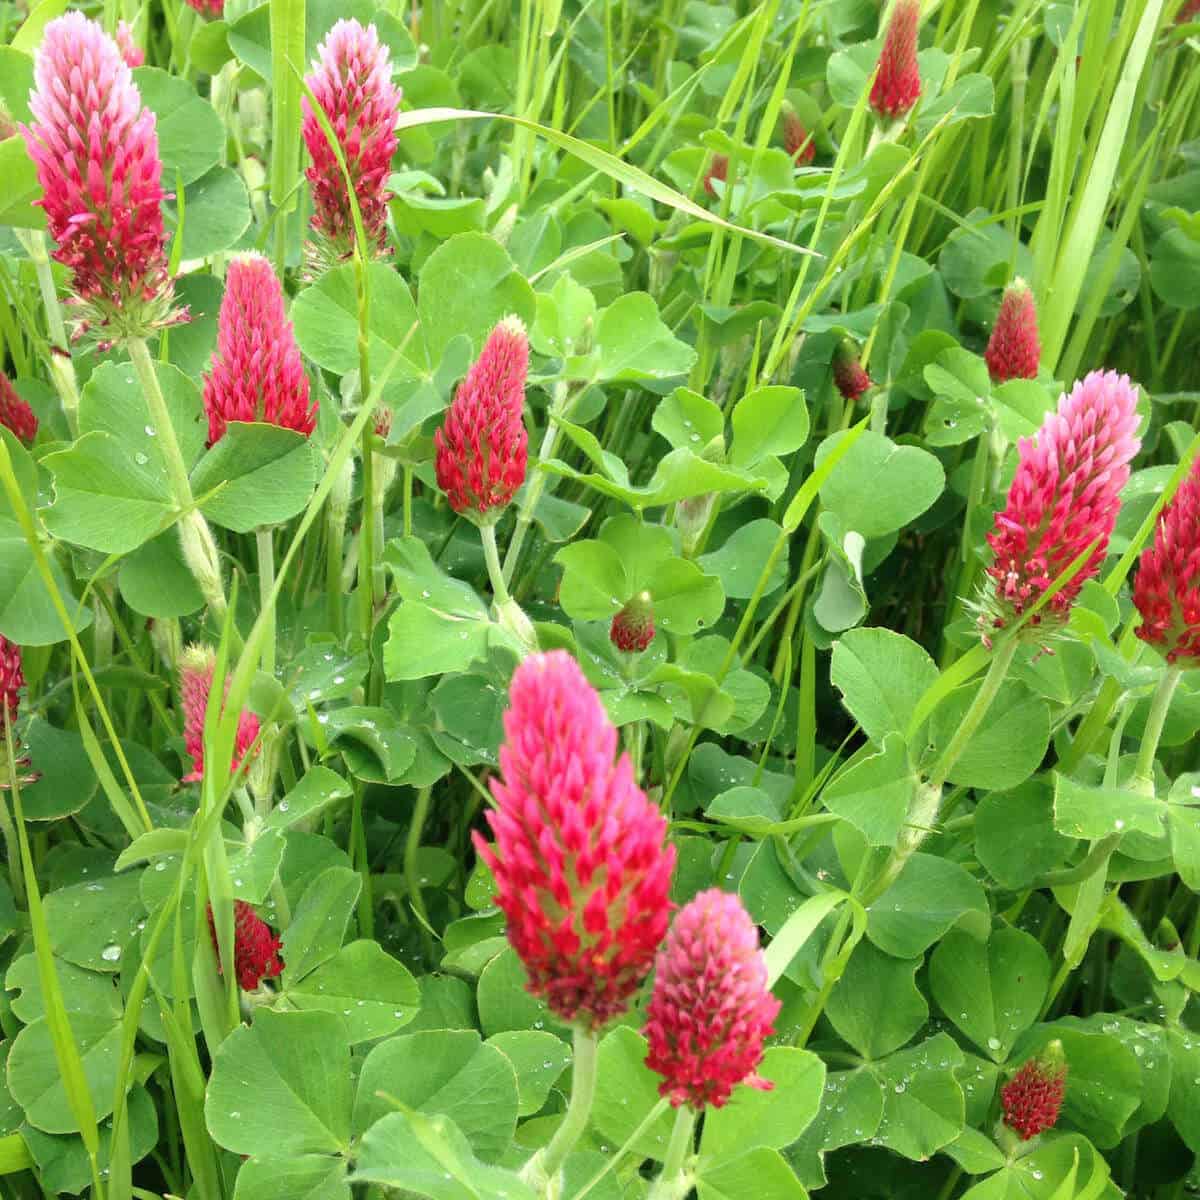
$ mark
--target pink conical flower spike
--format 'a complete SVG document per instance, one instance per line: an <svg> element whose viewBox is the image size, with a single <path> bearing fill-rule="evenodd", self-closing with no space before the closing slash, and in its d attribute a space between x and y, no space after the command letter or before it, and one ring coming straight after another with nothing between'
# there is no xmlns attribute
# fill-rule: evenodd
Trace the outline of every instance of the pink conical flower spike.
<svg viewBox="0 0 1200 1200"><path fill-rule="evenodd" d="M388 198L386 183L396 145L396 122L402 92L392 84L388 48L379 39L374 25L362 26L354 19L337 21L319 48L319 62L306 81L333 130L345 158L360 211L369 253L380 254L384 251ZM305 96L303 103L303 137L313 163L306 173L312 188L314 212L311 224L316 239L315 266L348 257L353 251L355 232L345 181L332 149Z"/></svg>
<svg viewBox="0 0 1200 1200"><path fill-rule="evenodd" d="M645 651L654 639L655 633L654 612L650 592L642 592L631 599L614 615L610 627L610 639L615 648L623 652L636 654Z"/></svg>
<svg viewBox="0 0 1200 1200"><path fill-rule="evenodd" d="M257 989L262 979L278 977L285 965L280 955L281 941L258 915L250 904L241 900L234 900L235 972L240 987L247 992ZM207 907L207 920L214 950L220 956L213 911L210 903Z"/></svg>
<svg viewBox="0 0 1200 1200"><path fill-rule="evenodd" d="M190 646L180 656L180 695L184 718L184 738L186 751L192 759L194 769L184 777L184 782L198 782L204 777L204 753L203 740L205 720L215 669L215 653L210 647ZM260 724L258 717L251 712L243 712L239 718L231 770L236 771L258 735Z"/></svg>
<svg viewBox="0 0 1200 1200"><path fill-rule="evenodd" d="M291 326L285 315L282 287L270 263L260 254L250 253L235 256L229 264L219 318L217 347L204 383L203 398L209 424L209 446L224 435L228 421L266 422L310 436L315 427L316 405L309 403L309 383Z"/></svg>
<svg viewBox="0 0 1200 1200"><path fill-rule="evenodd" d="M810 164L815 156L815 143L793 107L785 102L782 113L784 147L796 166L804 166Z"/></svg>
<svg viewBox="0 0 1200 1200"><path fill-rule="evenodd" d="M117 45L94 23L75 10L48 23L35 62L35 88L29 100L33 123L22 129L44 193L41 203L57 247L53 257L71 271L73 298L80 315L79 332L95 327L104 345L125 338L141 338L182 316L172 310L172 287L165 250L160 163L153 111L145 108Z"/></svg>
<svg viewBox="0 0 1200 1200"><path fill-rule="evenodd" d="M1129 476L1129 464L1139 448L1136 390L1127 377L1113 372L1093 372L1060 399L1056 412L1048 415L1035 438L1019 442L1019 462L1004 510L996 515L994 530L987 537L995 558L987 573L995 583L987 589L980 619L986 636L1021 616L1090 544L1097 543L1086 563L1029 624L1064 621L1084 582L1095 575L1103 561L1119 510L1119 495Z"/></svg>
<svg viewBox="0 0 1200 1200"><path fill-rule="evenodd" d="M835 350L832 369L834 381L840 395L849 402L855 402L873 386L873 381L861 363L856 346L844 339Z"/></svg>
<svg viewBox="0 0 1200 1200"><path fill-rule="evenodd" d="M186 0L190 7L206 18L215 20L223 17L224 5L224 0Z"/></svg>
<svg viewBox="0 0 1200 1200"><path fill-rule="evenodd" d="M1054 1040L1041 1055L1024 1063L1001 1091L1004 1123L1027 1141L1055 1125L1059 1116L1065 1093L1067 1070L1061 1042Z"/></svg>
<svg viewBox="0 0 1200 1200"><path fill-rule="evenodd" d="M713 180L727 181L729 161L727 156L718 154L713 156L709 163L703 179L703 187L706 194L716 198L717 192L713 184Z"/></svg>
<svg viewBox="0 0 1200 1200"><path fill-rule="evenodd" d="M1143 619L1136 636L1158 648L1171 664L1182 663L1190 667L1200 666L1200 457L1193 462L1189 474L1160 515L1153 543L1143 552L1133 590L1133 601Z"/></svg>
<svg viewBox="0 0 1200 1200"><path fill-rule="evenodd" d="M627 754L614 763L618 737L597 695L574 660L563 650L529 655L514 672L500 753L500 778L491 781L497 807L486 815L496 841L493 849L476 832L474 846L495 875L498 905L506 914L509 940L525 965L531 993L543 997L556 1016L596 1030L625 1010L632 995L646 976L667 926L674 848L665 844L667 821L636 784Z"/></svg>
<svg viewBox="0 0 1200 1200"><path fill-rule="evenodd" d="M763 1055L763 1041L770 1034L781 1004L770 992L756 928L738 897L715 888L699 894L679 912L657 957L654 986L647 1011L645 1033L650 1047L646 1065L664 1077L658 1091L677 1107L686 1103L697 1109L722 1106L727 1102L734 1087L743 1083L763 1091L774 1086L756 1074Z"/></svg>
<svg viewBox="0 0 1200 1200"><path fill-rule="evenodd" d="M142 66L145 61L145 52L135 43L132 26L126 21L121 19L118 23L115 35L115 40L123 60L129 68L133 69Z"/></svg>
<svg viewBox="0 0 1200 1200"><path fill-rule="evenodd" d="M996 321L984 355L992 382L1000 383L1013 379L1036 379L1041 351L1038 329L1036 306L1032 292L1024 281L1017 277L1005 290Z"/></svg>
<svg viewBox="0 0 1200 1200"><path fill-rule="evenodd" d="M38 427L38 420L32 409L19 395L5 374L0 371L0 423L10 430L20 441L28 445L34 440Z"/></svg>
<svg viewBox="0 0 1200 1200"><path fill-rule="evenodd" d="M878 63L876 76L870 95L870 105L882 120L893 120L903 117L913 108L920 96L922 87L917 57L917 45L921 6L919 0L898 0L888 25Z"/></svg>
<svg viewBox="0 0 1200 1200"><path fill-rule="evenodd" d="M441 428L435 434L435 468L437 481L455 511L488 523L496 521L524 481L527 464L527 434L523 421L529 346L525 327L518 317L510 316L498 323L489 336L480 355L457 390Z"/></svg>
<svg viewBox="0 0 1200 1200"><path fill-rule="evenodd" d="M19 711L20 695L25 686L21 651L19 646L0 635L0 705L7 709L9 723L15 724ZM0 745L2 745L3 731L0 727Z"/></svg>

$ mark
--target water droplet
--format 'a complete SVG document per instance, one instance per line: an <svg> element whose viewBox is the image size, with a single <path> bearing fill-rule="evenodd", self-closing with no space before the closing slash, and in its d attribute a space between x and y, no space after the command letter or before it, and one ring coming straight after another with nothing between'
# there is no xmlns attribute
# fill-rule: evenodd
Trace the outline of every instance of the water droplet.
<svg viewBox="0 0 1200 1200"><path fill-rule="evenodd" d="M338 686L342 685L345 681L345 677L342 675L336 675L333 680L334 684Z"/></svg>
<svg viewBox="0 0 1200 1200"><path fill-rule="evenodd" d="M1125 827L1125 820L1118 818L1114 820L1114 828L1119 831Z"/></svg>
<svg viewBox="0 0 1200 1200"><path fill-rule="evenodd" d="M424 589L421 594L423 599L428 599L431 597L431 593L428 589Z"/></svg>
<svg viewBox="0 0 1200 1200"><path fill-rule="evenodd" d="M157 432L154 426L150 425L146 425L144 429L146 435L150 437L155 437Z"/></svg>
<svg viewBox="0 0 1200 1200"><path fill-rule="evenodd" d="M149 460L147 455L145 453L138 451L134 456L135 461L139 466L143 466L147 464Z"/></svg>
<svg viewBox="0 0 1200 1200"><path fill-rule="evenodd" d="M286 800L282 800L278 806L279 811L284 813L288 812L290 808L290 803Z"/></svg>
<svg viewBox="0 0 1200 1200"><path fill-rule="evenodd" d="M989 1037L987 1040L987 1047L991 1050L995 1051L1000 1049L1001 1043L999 1039L995 1037Z"/></svg>
<svg viewBox="0 0 1200 1200"><path fill-rule="evenodd" d="M700 435L697 433L691 433L689 440L692 442L700 442Z"/></svg>
<svg viewBox="0 0 1200 1200"><path fill-rule="evenodd" d="M167 865L164 859L156 862L154 867L155 871L161 872L165 870Z"/></svg>
<svg viewBox="0 0 1200 1200"><path fill-rule="evenodd" d="M894 1090L896 1094L903 1094L906 1090L906 1086L904 1082L900 1082L895 1085Z"/></svg>
<svg viewBox="0 0 1200 1200"><path fill-rule="evenodd" d="M101 958L107 962L117 962L121 958L122 952L122 948L118 945L114 943L104 947L101 952Z"/></svg>

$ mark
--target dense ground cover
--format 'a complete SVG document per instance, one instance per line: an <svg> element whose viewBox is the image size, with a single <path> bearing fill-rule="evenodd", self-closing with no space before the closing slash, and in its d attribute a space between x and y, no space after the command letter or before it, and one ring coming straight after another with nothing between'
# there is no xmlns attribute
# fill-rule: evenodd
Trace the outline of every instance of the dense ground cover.
<svg viewBox="0 0 1200 1200"><path fill-rule="evenodd" d="M1200 1116L1200 433L1200 127L1197 4L1175 0L767 0L763 3L329 0L112 0L84 11L0 3L0 809L0 1193L207 1200L685 1200L972 1196L973 1200L1180 1199L1199 1188Z"/></svg>

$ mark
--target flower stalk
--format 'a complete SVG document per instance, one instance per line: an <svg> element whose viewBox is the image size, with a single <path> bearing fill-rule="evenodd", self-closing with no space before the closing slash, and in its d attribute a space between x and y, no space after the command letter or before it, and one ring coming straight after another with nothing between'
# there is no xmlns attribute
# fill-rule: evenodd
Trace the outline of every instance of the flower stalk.
<svg viewBox="0 0 1200 1200"><path fill-rule="evenodd" d="M1131 786L1136 790L1143 791L1150 795L1154 794L1154 761L1170 705L1181 678L1183 667L1171 665L1160 677L1152 698L1135 765Z"/></svg>
<svg viewBox="0 0 1200 1200"><path fill-rule="evenodd" d="M648 1195L648 1200L683 1200L690 1188L692 1182L684 1170L693 1147L693 1142L696 1114L691 1108L684 1106L677 1110L662 1170Z"/></svg>
<svg viewBox="0 0 1200 1200"><path fill-rule="evenodd" d="M573 1032L572 1090L567 1110L550 1143L530 1160L521 1172L523 1180L538 1189L547 1200L556 1200L561 1194L560 1172L567 1157L586 1129L594 1102L597 1076L598 1034L584 1024L575 1024Z"/></svg>

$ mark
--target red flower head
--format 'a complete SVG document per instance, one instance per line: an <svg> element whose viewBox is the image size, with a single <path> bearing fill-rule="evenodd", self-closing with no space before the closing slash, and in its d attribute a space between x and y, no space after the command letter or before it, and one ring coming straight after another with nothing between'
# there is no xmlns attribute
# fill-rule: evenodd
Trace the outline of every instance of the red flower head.
<svg viewBox="0 0 1200 1200"><path fill-rule="evenodd" d="M850 402L854 402L873 386L873 381L861 363L856 349L850 342L843 340L835 351L833 363L833 376L836 387L843 398Z"/></svg>
<svg viewBox="0 0 1200 1200"><path fill-rule="evenodd" d="M282 287L269 262L260 254L250 253L235 256L229 264L219 318L217 347L204 383L203 398L208 417L210 446L223 436L229 421L266 422L310 436L315 426L316 404L309 405L309 383L291 327L285 316Z"/></svg>
<svg viewBox="0 0 1200 1200"><path fill-rule="evenodd" d="M610 640L618 650L628 653L641 653L649 647L655 635L654 616L650 592L642 592L627 603L613 617L610 629Z"/></svg>
<svg viewBox="0 0 1200 1200"><path fill-rule="evenodd" d="M715 888L699 894L680 911L657 957L654 987L647 1011L648 1066L664 1077L658 1091L677 1107L687 1102L695 1109L724 1106L736 1084L744 1083L761 1090L770 1090L774 1085L755 1074L763 1054L763 1040L770 1035L781 1004L769 991L766 966L759 948L757 930L738 897Z"/></svg>
<svg viewBox="0 0 1200 1200"><path fill-rule="evenodd" d="M1048 1045L1042 1055L1026 1062L1001 1091L1004 1123L1017 1132L1024 1141L1056 1125L1065 1092L1067 1069L1060 1042L1054 1041Z"/></svg>
<svg viewBox="0 0 1200 1200"><path fill-rule="evenodd" d="M374 26L343 19L334 24L319 50L319 62L306 81L331 126L345 158L359 207L369 252L383 253L386 233L387 202L391 196L385 187L396 142L396 121L402 92L392 84L388 48L380 41ZM318 265L351 256L356 235L344 177L306 96L303 100L303 136L313 164L305 173L312 187L314 214L310 225L319 240L315 255Z"/></svg>
<svg viewBox="0 0 1200 1200"><path fill-rule="evenodd" d="M269 927L259 918L250 904L240 900L234 900L235 950L235 971L239 985L244 991L253 991L258 987L262 978L274 978L280 974L284 965L279 953L282 943ZM207 907L208 923L213 946L219 960L219 950L212 907L210 903Z"/></svg>
<svg viewBox="0 0 1200 1200"><path fill-rule="evenodd" d="M34 124L21 128L44 192L42 201L51 234L58 245L53 257L71 270L74 299L81 311L80 333L97 326L106 344L124 338L144 337L160 326L182 319L172 308L172 287L165 250L160 163L153 111L145 108L115 42L79 12L73 11L48 23L35 63L35 88L29 100Z"/></svg>
<svg viewBox="0 0 1200 1200"><path fill-rule="evenodd" d="M203 752L203 737L206 713L215 669L215 654L211 648L191 645L180 656L180 693L184 716L184 732L185 748L193 762L193 771L184 777L184 783L202 780L204 768ZM231 770L236 771L258 734L260 725L258 717L251 712L243 712L239 719Z"/></svg>
<svg viewBox="0 0 1200 1200"><path fill-rule="evenodd" d="M815 156L815 143L793 108L785 102L783 110L783 136L785 148L796 166L810 165Z"/></svg>
<svg viewBox="0 0 1200 1200"><path fill-rule="evenodd" d="M500 756L501 778L491 781L497 807L486 815L496 840L494 849L476 832L474 846L496 876L498 904L507 917L508 938L525 965L532 994L542 996L558 1017L597 1029L622 1012L648 972L668 923L670 879L675 857L674 848L665 844L666 820L635 783L628 755L613 763L618 737L597 695L574 660L563 650L529 655L513 673Z"/></svg>
<svg viewBox="0 0 1200 1200"><path fill-rule="evenodd" d="M1119 494L1129 477L1129 464L1139 448L1136 390L1127 377L1113 372L1093 372L1060 399L1057 412L1048 415L1035 438L1019 441L1019 462L1004 510L996 515L995 526L987 538L995 557L987 572L996 583L984 605L984 628L1002 628L1034 604L1050 585L1094 540L1098 543L1085 565L1030 624L1050 618L1064 620L1085 581L1098 573L1119 511Z"/></svg>
<svg viewBox="0 0 1200 1200"><path fill-rule="evenodd" d="M132 28L127 21L121 20L118 24L115 35L115 40L123 60L130 69L142 66L145 61L145 53L135 42Z"/></svg>
<svg viewBox="0 0 1200 1200"><path fill-rule="evenodd" d="M1200 0L1187 0L1180 10L1176 18L1176 24L1183 24L1193 20L1200 16Z"/></svg>
<svg viewBox="0 0 1200 1200"><path fill-rule="evenodd" d="M704 191L710 196L716 197L717 193L713 183L714 179L725 182L727 178L729 161L726 155L713 155L703 179Z"/></svg>
<svg viewBox="0 0 1200 1200"><path fill-rule="evenodd" d="M454 396L441 429L435 433L435 467L437 481L455 511L488 521L496 521L525 479L527 462L527 437L523 417L529 348L525 327L518 317L508 316L496 325Z"/></svg>
<svg viewBox="0 0 1200 1200"><path fill-rule="evenodd" d="M29 405L19 396L14 387L4 373L0 371L0 424L8 428L22 443L29 444L34 440L38 427L38 420Z"/></svg>
<svg viewBox="0 0 1200 1200"><path fill-rule="evenodd" d="M921 80L917 57L917 43L920 20L920 0L898 0L888 25L878 63L877 72L870 96L870 104L881 119L897 119L903 117L913 108L921 94Z"/></svg>
<svg viewBox="0 0 1200 1200"><path fill-rule="evenodd" d="M20 647L0 635L0 706L6 707L10 724L15 724L19 712L20 694L25 685ZM3 746L3 729L0 725L0 746Z"/></svg>
<svg viewBox="0 0 1200 1200"><path fill-rule="evenodd" d="M1136 634L1143 640L1159 647L1170 663L1182 661L1189 666L1200 665L1200 461L1199 457L1193 464L1189 475L1160 515L1153 544L1143 552L1134 586L1133 600L1143 620Z"/></svg>
<svg viewBox="0 0 1200 1200"><path fill-rule="evenodd" d="M190 7L203 16L210 19L218 19L223 16L224 0L186 0Z"/></svg>
<svg viewBox="0 0 1200 1200"><path fill-rule="evenodd" d="M1039 339L1036 308L1033 294L1024 281L1017 277L1005 290L996 321L984 355L991 379L998 384L1014 378L1036 379L1041 351Z"/></svg>

